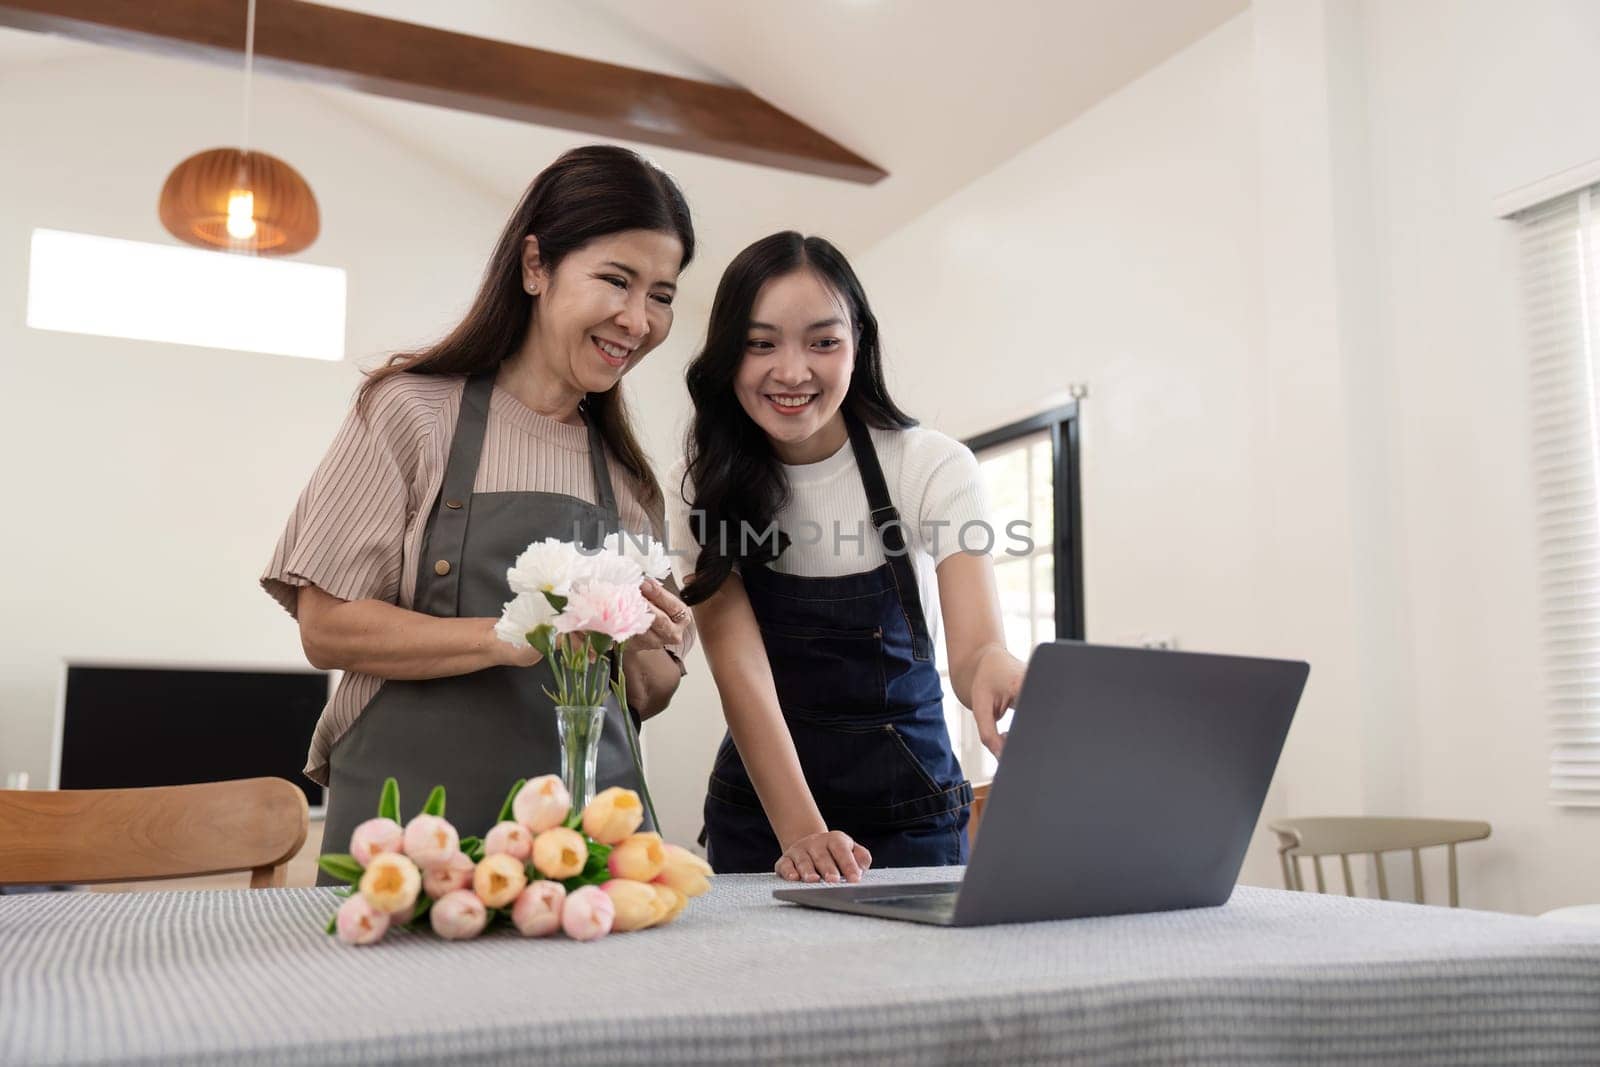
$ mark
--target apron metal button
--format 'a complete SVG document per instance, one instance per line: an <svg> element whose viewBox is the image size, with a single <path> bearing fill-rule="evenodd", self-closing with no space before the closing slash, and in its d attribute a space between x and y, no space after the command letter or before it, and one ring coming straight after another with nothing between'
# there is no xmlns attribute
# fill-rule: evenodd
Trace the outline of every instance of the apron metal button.
<svg viewBox="0 0 1600 1067"><path fill-rule="evenodd" d="M434 565L434 570L437 575L442 577L448 575L451 569L451 564L446 560L439 560Z"/></svg>
<svg viewBox="0 0 1600 1067"><path fill-rule="evenodd" d="M454 510L458 510L463 506L461 501L457 500L447 500L445 503L446 508Z"/></svg>

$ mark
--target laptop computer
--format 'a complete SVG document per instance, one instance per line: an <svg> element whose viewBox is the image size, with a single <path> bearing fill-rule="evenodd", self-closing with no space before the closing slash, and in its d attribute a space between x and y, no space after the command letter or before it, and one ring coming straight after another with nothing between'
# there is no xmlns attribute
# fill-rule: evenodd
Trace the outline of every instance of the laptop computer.
<svg viewBox="0 0 1600 1067"><path fill-rule="evenodd" d="M1028 922L1221 905L1230 896L1310 669L1304 662L1057 642L1041 645L1030 659L1010 733L983 814L982 829L960 882L823 886L776 890L775 898L807 907L951 926Z"/></svg>

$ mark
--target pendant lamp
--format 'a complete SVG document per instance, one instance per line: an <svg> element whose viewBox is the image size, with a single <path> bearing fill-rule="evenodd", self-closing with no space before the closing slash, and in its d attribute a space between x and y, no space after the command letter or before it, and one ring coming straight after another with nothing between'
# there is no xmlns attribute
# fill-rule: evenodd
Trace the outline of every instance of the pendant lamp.
<svg viewBox="0 0 1600 1067"><path fill-rule="evenodd" d="M249 126L256 0L248 0L245 65L242 148L213 148L184 159L168 176L159 197L159 216L164 227L177 239L204 248L259 255L284 255L299 252L315 242L321 223L316 200L304 178L290 165L274 156L250 149Z"/></svg>

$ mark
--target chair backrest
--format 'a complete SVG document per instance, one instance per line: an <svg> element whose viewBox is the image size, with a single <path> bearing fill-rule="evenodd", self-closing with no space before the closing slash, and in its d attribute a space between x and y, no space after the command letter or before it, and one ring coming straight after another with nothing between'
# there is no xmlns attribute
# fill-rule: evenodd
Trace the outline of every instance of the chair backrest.
<svg viewBox="0 0 1600 1067"><path fill-rule="evenodd" d="M0 885L97 883L164 879L251 870L251 888L282 886L288 861L299 851L307 836L308 806L302 790L282 778L261 778L154 788L87 790L0 790Z"/></svg>
<svg viewBox="0 0 1600 1067"><path fill-rule="evenodd" d="M1279 837L1279 852L1286 889L1305 890L1300 858L1311 857L1317 892L1327 892L1321 857L1338 855L1347 896L1355 896L1350 860L1352 854L1370 854L1374 859L1379 897L1388 900L1388 886L1382 856L1385 851L1411 851L1415 902L1424 903L1421 849L1442 846L1447 849L1449 906L1459 906L1458 873L1456 844L1490 837L1491 825L1480 821L1387 817L1314 817L1273 821L1268 827Z"/></svg>
<svg viewBox="0 0 1600 1067"><path fill-rule="evenodd" d="M992 782L981 782L973 785L973 799L970 809L967 830L969 841L969 848L975 844L979 825L989 794Z"/></svg>

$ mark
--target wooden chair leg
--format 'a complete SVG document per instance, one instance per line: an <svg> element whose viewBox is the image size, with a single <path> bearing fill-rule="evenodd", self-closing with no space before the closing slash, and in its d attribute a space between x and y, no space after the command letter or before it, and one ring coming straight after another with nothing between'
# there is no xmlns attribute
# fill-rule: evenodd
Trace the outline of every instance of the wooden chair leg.
<svg viewBox="0 0 1600 1067"><path fill-rule="evenodd" d="M1388 888L1382 854L1375 852L1371 854L1374 859L1379 896L1383 900L1389 900Z"/></svg>
<svg viewBox="0 0 1600 1067"><path fill-rule="evenodd" d="M1459 906L1458 885L1458 873L1456 847L1454 843L1450 843L1447 847L1448 859L1449 906L1455 908Z"/></svg>
<svg viewBox="0 0 1600 1067"><path fill-rule="evenodd" d="M1346 895L1350 897L1354 897L1353 879L1348 854L1341 853L1339 857Z"/></svg>
<svg viewBox="0 0 1600 1067"><path fill-rule="evenodd" d="M1420 849L1413 848L1412 851L1414 883L1414 894L1415 902L1419 904L1425 904L1422 865L1420 857Z"/></svg>
<svg viewBox="0 0 1600 1067"><path fill-rule="evenodd" d="M282 888L286 885L287 864L280 864L275 866L256 868L251 871L250 888Z"/></svg>

